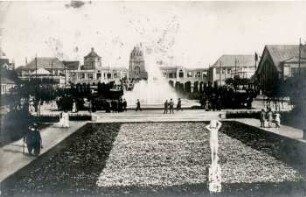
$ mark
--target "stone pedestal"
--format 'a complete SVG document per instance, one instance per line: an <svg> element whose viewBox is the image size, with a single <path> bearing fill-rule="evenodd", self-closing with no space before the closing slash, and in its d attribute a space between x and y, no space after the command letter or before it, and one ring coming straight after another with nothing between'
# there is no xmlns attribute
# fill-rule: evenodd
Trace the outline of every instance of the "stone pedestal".
<svg viewBox="0 0 306 197"><path fill-rule="evenodd" d="M209 168L209 175L208 184L209 190L212 194L213 193L221 192L221 168L219 164L215 163L213 164L211 164Z"/></svg>

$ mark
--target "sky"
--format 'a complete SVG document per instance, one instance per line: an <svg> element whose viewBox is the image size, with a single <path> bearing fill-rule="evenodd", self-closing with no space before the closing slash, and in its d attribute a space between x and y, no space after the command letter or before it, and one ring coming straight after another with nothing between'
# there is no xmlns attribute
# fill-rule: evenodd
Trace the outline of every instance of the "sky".
<svg viewBox="0 0 306 197"><path fill-rule="evenodd" d="M301 37L304 42L306 38L306 2L187 2L108 2L86 1L82 3L73 3L69 1L35 1L18 1L14 2L0 2L0 17L1 49L6 53L7 57L14 61L17 67L25 64L25 59L29 61L35 57L57 57L62 60L80 60L83 64L83 57L89 53L92 47L102 58L102 67L128 67L130 53L134 46L141 45L145 55L146 64L156 64L157 60L166 66L200 67L205 68L213 64L222 54L261 54L266 44L298 44Z"/></svg>

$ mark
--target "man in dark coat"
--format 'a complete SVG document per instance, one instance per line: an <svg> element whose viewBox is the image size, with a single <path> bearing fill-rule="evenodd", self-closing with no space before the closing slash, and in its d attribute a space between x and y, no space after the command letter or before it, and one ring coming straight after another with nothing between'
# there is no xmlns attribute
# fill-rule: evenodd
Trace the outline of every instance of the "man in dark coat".
<svg viewBox="0 0 306 197"><path fill-rule="evenodd" d="M127 102L124 98L122 103L123 105L123 110L126 111L127 111Z"/></svg>
<svg viewBox="0 0 306 197"><path fill-rule="evenodd" d="M170 114L174 114L173 107L174 109L174 103L172 99L170 99L169 106L169 108Z"/></svg>
<svg viewBox="0 0 306 197"><path fill-rule="evenodd" d="M182 99L178 98L177 107L177 111L182 110L181 105L181 100Z"/></svg>
<svg viewBox="0 0 306 197"><path fill-rule="evenodd" d="M42 139L39 131L36 124L34 124L34 125L30 127L25 136L24 140L27 146L29 155L33 155L38 156L42 147ZM32 152L34 149L34 154L32 154Z"/></svg>
<svg viewBox="0 0 306 197"><path fill-rule="evenodd" d="M141 111L141 107L139 99L137 99L136 106L136 111L139 111L137 110Z"/></svg>
<svg viewBox="0 0 306 197"><path fill-rule="evenodd" d="M168 101L167 99L164 103L164 112L162 113L167 114L168 112Z"/></svg>

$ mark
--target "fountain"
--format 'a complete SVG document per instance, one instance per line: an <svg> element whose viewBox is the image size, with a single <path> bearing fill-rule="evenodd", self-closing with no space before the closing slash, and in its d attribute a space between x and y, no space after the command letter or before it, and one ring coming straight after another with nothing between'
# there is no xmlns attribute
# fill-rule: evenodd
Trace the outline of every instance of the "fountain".
<svg viewBox="0 0 306 197"><path fill-rule="evenodd" d="M167 99L169 100L171 97L175 102L178 98L178 96L173 88L168 84L167 80L163 77L162 76L161 72L157 67L156 71L150 71L151 69L148 70L148 80L140 80L139 82L135 83L134 87L132 91L125 91L124 96L128 103L130 107L131 106L135 105L137 99L139 99L142 106L151 107L155 107L162 106L163 102Z"/></svg>
<svg viewBox="0 0 306 197"><path fill-rule="evenodd" d="M145 72L146 70L148 76L147 79L140 80L134 84L134 87L132 91L124 91L124 97L127 101L128 107L136 107L136 100L139 99L141 105L147 108L162 108L165 100L169 100L172 98L176 104L179 97L180 97L170 85L165 77L164 78L157 62L158 58L153 56L155 55L151 54L146 57L146 67ZM135 62L140 65L133 65L131 68L131 63L135 64L134 60L130 60L130 72L134 72L135 66L144 73L144 61L143 54L141 50L142 45L135 47L131 54L131 59L136 56L137 61ZM193 101L191 101L186 99L182 99L182 103L183 107L190 107L194 105L199 105ZM131 74L135 76L135 73Z"/></svg>

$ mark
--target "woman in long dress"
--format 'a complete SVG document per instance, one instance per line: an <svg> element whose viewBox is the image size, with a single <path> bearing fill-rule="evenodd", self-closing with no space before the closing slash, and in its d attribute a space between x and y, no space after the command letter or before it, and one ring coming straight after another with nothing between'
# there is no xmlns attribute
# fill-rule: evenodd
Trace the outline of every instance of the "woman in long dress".
<svg viewBox="0 0 306 197"><path fill-rule="evenodd" d="M66 111L61 113L60 122L60 126L64 128L66 128L70 127L69 120L69 115Z"/></svg>

